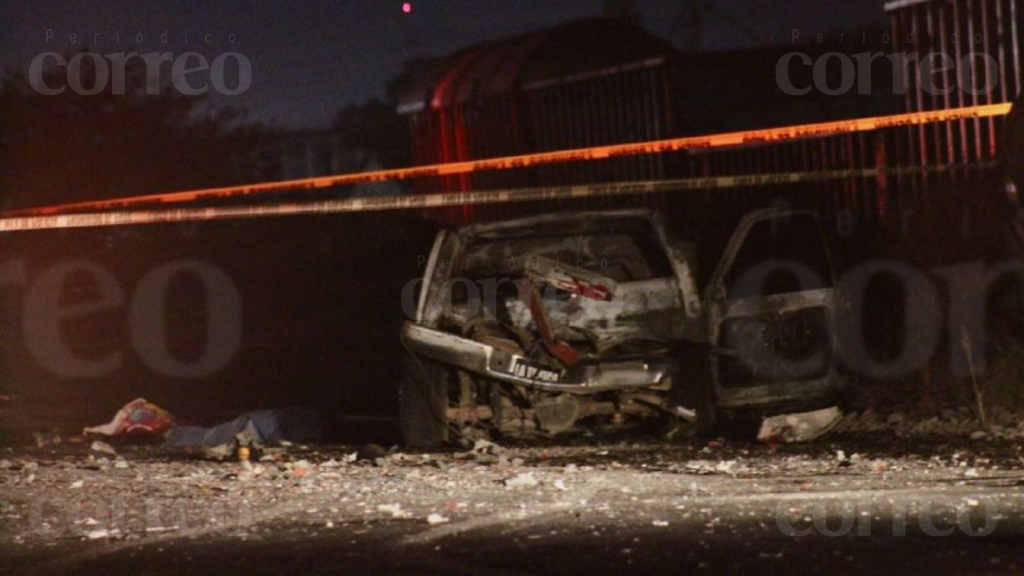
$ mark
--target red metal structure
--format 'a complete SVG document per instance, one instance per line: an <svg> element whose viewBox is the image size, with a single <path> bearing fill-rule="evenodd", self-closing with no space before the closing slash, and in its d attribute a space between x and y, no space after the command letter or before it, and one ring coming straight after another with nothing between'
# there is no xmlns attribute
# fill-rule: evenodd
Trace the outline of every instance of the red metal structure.
<svg viewBox="0 0 1024 576"><path fill-rule="evenodd" d="M448 58L403 99L400 110L410 116L414 165L752 128L891 113L948 109L1012 101L1021 90L1021 7L1018 0L903 0L885 5L892 24L882 43L882 30L872 32L876 44L798 45L719 54L682 54L646 32L619 21L598 19L575 22L525 36L469 48ZM993 186L1000 118L954 120L922 126L885 128L873 132L813 138L779 144L746 145L733 149L699 150L424 179L415 184L420 193L585 183L856 169L874 170L877 174L814 184L711 191L636 200L692 215L713 213L734 213L775 201L813 207L840 229L854 221L859 229L886 239L945 235L951 227L983 229L1002 193ZM786 96L776 84L774 65L790 51L807 52L813 60L832 50L851 56L867 51L886 56L906 52L905 71L883 56L872 64L882 74L871 94ZM958 66L932 74L942 94L932 95L919 82L922 61L935 52L947 53ZM508 216L509 207L465 207L444 217L448 224ZM597 199L570 206L603 207L610 201ZM972 86L994 86L981 94L964 86L965 79Z"/></svg>
<svg viewBox="0 0 1024 576"><path fill-rule="evenodd" d="M665 138L673 134L671 70L677 54L670 45L633 26L611 19L589 19L502 41L470 47L455 54L429 73L403 98L398 111L410 115L413 165L420 165L625 142L635 142ZM456 176L417 183L418 192L463 191L489 188L634 179L658 179L667 175L660 157L621 159L610 163L572 163L529 171L508 171ZM468 206L461 216L465 221L474 217Z"/></svg>

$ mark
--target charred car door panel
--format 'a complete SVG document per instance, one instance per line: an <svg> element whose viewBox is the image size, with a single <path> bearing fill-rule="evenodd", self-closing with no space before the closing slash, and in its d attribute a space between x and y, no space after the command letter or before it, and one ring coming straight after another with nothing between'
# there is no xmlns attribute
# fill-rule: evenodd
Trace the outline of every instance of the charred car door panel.
<svg viewBox="0 0 1024 576"><path fill-rule="evenodd" d="M718 406L725 410L752 407L768 410L788 405L826 402L839 381L833 361L833 319L836 302L832 264L815 214L807 212L765 210L748 214L738 226L708 287L707 303L711 358L711 375Z"/></svg>

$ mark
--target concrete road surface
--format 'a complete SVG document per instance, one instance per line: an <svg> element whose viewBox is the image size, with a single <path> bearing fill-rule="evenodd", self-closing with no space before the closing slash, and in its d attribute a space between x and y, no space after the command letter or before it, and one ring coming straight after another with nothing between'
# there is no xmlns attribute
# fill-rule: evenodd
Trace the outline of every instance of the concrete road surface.
<svg viewBox="0 0 1024 576"><path fill-rule="evenodd" d="M1018 443L956 440L907 440L848 435L808 445L775 447L722 441L578 440L550 446L483 446L462 452L376 454L345 447L295 447L264 454L258 463L214 462L195 455L149 448L119 448L119 455L101 455L82 445L0 452L0 571L31 572L130 571L134 572L237 571L264 573L652 573L759 571L795 573L940 571L944 573L1024 573L1024 459Z"/></svg>

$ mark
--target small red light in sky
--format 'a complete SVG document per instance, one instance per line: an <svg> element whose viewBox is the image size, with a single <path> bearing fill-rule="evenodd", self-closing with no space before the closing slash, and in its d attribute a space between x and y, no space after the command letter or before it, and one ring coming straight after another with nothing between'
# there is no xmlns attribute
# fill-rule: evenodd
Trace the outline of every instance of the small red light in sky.
<svg viewBox="0 0 1024 576"><path fill-rule="evenodd" d="M404 2L402 6L402 11L407 14L412 12L412 4L409 2Z"/></svg>

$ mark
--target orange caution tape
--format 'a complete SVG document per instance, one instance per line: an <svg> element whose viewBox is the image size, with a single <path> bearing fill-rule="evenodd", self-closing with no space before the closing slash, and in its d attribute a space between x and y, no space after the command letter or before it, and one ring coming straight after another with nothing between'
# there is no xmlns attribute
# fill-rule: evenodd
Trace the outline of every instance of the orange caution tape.
<svg viewBox="0 0 1024 576"><path fill-rule="evenodd" d="M253 184L71 203L26 209L0 214L0 218L54 215L71 212L123 209L152 204L187 203L294 190L319 189L354 184L461 174L490 170L502 170L573 161L590 161L610 158L700 149L710 149L771 144L802 139L870 131L901 126L910 126L964 119L992 117L1008 114L1013 104L1004 103L962 108L912 113L700 136L537 153L414 167Z"/></svg>

